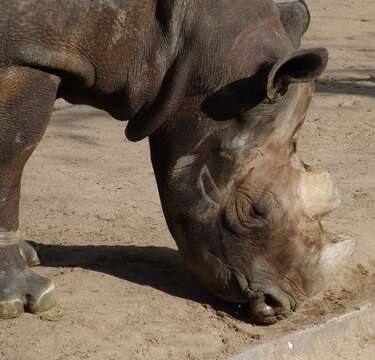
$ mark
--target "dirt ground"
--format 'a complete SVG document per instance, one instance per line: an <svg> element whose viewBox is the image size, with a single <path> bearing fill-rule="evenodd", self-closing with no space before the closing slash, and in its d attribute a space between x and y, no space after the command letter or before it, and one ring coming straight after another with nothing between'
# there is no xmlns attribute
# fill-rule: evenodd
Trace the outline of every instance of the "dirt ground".
<svg viewBox="0 0 375 360"><path fill-rule="evenodd" d="M45 138L27 165L23 181L21 223L23 234L37 242L43 265L35 271L53 279L59 291L59 308L46 316L25 315L17 319L0 322L0 360L41 360L206 359L224 359L253 344L323 320L357 307L368 299L375 297L375 33L375 2L371 0L310 0L313 21L303 46L324 46L330 50L331 58L328 70L317 85L317 92L300 141L300 149L305 161L329 170L337 183L343 202L341 208L324 220L327 230L351 235L357 242L357 250L352 261L323 295L309 301L291 319L269 327L256 327L246 323L246 308L223 303L209 294L186 269L167 230L160 206L146 141L134 144L124 140L124 124L111 120L106 114L87 107L57 106ZM375 342L369 341L366 345L375 347Z"/></svg>

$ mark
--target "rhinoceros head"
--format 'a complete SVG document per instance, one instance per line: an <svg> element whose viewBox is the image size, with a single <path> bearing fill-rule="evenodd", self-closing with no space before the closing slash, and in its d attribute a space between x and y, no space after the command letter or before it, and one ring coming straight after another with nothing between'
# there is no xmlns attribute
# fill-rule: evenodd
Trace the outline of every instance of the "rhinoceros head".
<svg viewBox="0 0 375 360"><path fill-rule="evenodd" d="M330 211L339 202L328 174L310 169L300 159L297 152L298 137L314 92L314 81L325 69L328 57L326 49L295 50L278 17L273 15L261 21L256 18L253 25L231 24L228 31L229 37L217 36L216 42L207 46L227 49L222 57L197 45L198 66L193 66L195 60L184 54L180 64L177 60L171 78L170 92L166 91L160 110L154 111L156 127L148 126L153 132L150 137L151 155L166 221L182 255L191 269L203 283L222 299L238 303L250 303L252 317L256 322L271 323L290 314L302 300L320 290L324 281L322 260L327 263L334 253L323 256L329 241L318 220L319 216ZM134 124L127 133L135 140ZM161 127L161 113L166 119Z"/></svg>

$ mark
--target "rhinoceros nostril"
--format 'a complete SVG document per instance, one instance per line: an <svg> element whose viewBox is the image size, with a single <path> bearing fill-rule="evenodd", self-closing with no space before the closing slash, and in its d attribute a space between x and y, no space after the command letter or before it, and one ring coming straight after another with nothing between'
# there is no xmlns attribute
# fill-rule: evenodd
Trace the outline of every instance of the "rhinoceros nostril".
<svg viewBox="0 0 375 360"><path fill-rule="evenodd" d="M284 306L283 306L282 302L278 300L275 296L268 294L264 294L264 295L251 299L250 304L251 320L259 324L268 325L276 323L277 321L285 318L289 316L291 311Z"/></svg>
<svg viewBox="0 0 375 360"><path fill-rule="evenodd" d="M266 294L264 297L264 302L266 306L271 308L273 309L277 309L282 308L282 306L278 300L276 299L271 295Z"/></svg>
<svg viewBox="0 0 375 360"><path fill-rule="evenodd" d="M251 315L254 321L261 323L264 323L265 319L266 319L275 315L275 312L273 307L266 303L266 296L261 296L259 297L253 298L250 302L250 307Z"/></svg>

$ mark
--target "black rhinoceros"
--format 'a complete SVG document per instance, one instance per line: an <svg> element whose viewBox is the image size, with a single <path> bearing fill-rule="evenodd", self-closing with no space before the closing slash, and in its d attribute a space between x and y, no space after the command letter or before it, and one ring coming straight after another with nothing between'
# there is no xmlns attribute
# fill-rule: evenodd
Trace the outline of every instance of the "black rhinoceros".
<svg viewBox="0 0 375 360"><path fill-rule="evenodd" d="M55 291L52 282L34 273L27 265L36 255L27 243L20 241L18 225L20 182L24 165L41 139L48 123L55 100L60 97L74 104L87 104L105 110L118 120L127 120L126 137L134 142L149 137L152 159L165 218L182 256L199 279L220 298L237 303L250 303L251 319L263 323L272 323L290 314L300 302L320 290L323 282L322 259L330 259L323 252L329 248L329 241L317 218L332 209L337 202L329 175L311 170L297 156L297 140L314 91L314 81L325 69L328 55L324 48L298 50L301 37L309 23L309 13L303 1L230 0L0 0L0 318L14 317L26 310L34 313L44 311L55 304Z"/></svg>

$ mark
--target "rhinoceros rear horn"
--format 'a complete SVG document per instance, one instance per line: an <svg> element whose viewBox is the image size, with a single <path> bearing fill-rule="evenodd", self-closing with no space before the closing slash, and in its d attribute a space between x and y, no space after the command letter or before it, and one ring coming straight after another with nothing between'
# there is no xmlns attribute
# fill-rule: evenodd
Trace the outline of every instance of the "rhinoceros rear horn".
<svg viewBox="0 0 375 360"><path fill-rule="evenodd" d="M322 74L326 67L328 62L328 51L324 48L315 48L313 49L304 49L295 51L289 54L284 58L276 62L272 67L268 75L267 88L267 97L272 100L273 100L281 93L285 92L291 83L300 83L312 81L316 79Z"/></svg>

